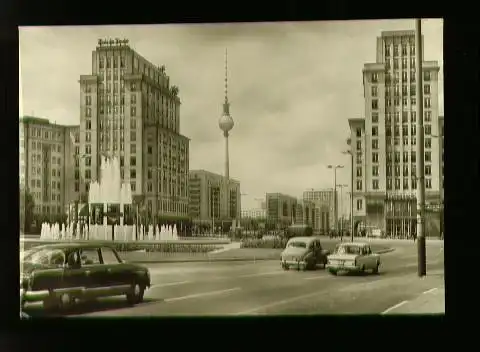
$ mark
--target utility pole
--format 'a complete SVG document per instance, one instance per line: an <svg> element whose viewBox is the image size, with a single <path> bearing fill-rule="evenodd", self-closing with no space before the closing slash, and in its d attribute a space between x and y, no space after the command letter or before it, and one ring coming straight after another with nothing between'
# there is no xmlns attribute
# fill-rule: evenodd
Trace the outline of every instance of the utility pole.
<svg viewBox="0 0 480 352"><path fill-rule="evenodd" d="M353 204L354 204L353 200L354 180L354 176L353 149L351 137L347 139L347 144L349 147L349 149L341 153L345 154L350 154L351 164L351 170L350 191L350 222L351 240L353 243L354 239L354 227L353 208Z"/></svg>
<svg viewBox="0 0 480 352"><path fill-rule="evenodd" d="M331 165L326 166L330 169L333 169L334 173L334 186L333 190L334 206L334 210L333 208L334 214L334 230L336 233L337 229L338 222L337 215L337 192L336 187L337 189L336 178L336 173L337 169L345 167L342 165L335 165L337 166Z"/></svg>
<svg viewBox="0 0 480 352"><path fill-rule="evenodd" d="M417 121L416 137L417 141L416 147L417 159L417 233L418 259L418 276L422 277L426 275L426 247L424 229L425 191L424 148L423 104L423 75L422 68L423 60L422 53L423 51L422 42L421 19L415 19L415 50L417 67L415 73L416 77L416 87Z"/></svg>

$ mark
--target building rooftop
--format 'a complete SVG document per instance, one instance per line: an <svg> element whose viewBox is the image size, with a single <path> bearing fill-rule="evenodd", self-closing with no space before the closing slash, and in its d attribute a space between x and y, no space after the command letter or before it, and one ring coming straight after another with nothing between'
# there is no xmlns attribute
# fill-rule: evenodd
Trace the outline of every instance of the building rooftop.
<svg viewBox="0 0 480 352"><path fill-rule="evenodd" d="M224 177L223 175L219 174L209 171L202 169L199 169L195 170L191 170L190 169L189 174L205 174L210 175L216 177ZM231 182L236 183L240 183L240 181L230 177L229 180Z"/></svg>
<svg viewBox="0 0 480 352"><path fill-rule="evenodd" d="M64 125L50 122L50 120L45 118L36 117L32 116L25 115L19 118L19 123L33 124L42 125L47 125L61 127L72 128L79 127L79 125Z"/></svg>
<svg viewBox="0 0 480 352"><path fill-rule="evenodd" d="M395 31L382 31L381 33L381 37L391 37L410 36L415 36L415 30L399 30Z"/></svg>

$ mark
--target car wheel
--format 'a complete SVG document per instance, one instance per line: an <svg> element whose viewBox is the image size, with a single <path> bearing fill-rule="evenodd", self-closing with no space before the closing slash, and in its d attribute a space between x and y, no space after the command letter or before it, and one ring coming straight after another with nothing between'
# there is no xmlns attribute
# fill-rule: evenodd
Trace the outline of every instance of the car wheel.
<svg viewBox="0 0 480 352"><path fill-rule="evenodd" d="M377 274L379 273L379 269L380 263L377 262L375 267L374 268L373 270L372 268L372 272L373 274Z"/></svg>
<svg viewBox="0 0 480 352"><path fill-rule="evenodd" d="M133 305L136 304L140 303L144 300L143 299L145 288L144 286L137 282L134 282L131 287L130 291L127 295L126 294L128 303Z"/></svg>

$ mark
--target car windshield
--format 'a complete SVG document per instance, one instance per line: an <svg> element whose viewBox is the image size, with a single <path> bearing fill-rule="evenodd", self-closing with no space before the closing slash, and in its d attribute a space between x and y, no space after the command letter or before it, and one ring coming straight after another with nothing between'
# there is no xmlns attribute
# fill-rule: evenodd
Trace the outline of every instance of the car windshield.
<svg viewBox="0 0 480 352"><path fill-rule="evenodd" d="M338 254L360 254L360 247L358 246L343 245L339 245L338 247L337 245L336 252Z"/></svg>
<svg viewBox="0 0 480 352"><path fill-rule="evenodd" d="M300 248L306 248L307 246L305 242L295 241L291 241L293 242L288 243L287 247Z"/></svg>
<svg viewBox="0 0 480 352"><path fill-rule="evenodd" d="M56 249L42 249L38 250L30 250L23 252L24 254L20 257L23 262L25 262L44 265L57 264L59 265L64 263L64 254L62 250Z"/></svg>

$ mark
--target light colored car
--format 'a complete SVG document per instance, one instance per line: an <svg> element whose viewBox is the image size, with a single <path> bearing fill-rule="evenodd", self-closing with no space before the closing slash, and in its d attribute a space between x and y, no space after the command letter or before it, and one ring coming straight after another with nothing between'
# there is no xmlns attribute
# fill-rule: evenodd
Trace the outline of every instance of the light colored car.
<svg viewBox="0 0 480 352"><path fill-rule="evenodd" d="M288 270L292 267L301 270L315 269L318 264L325 266L327 262L327 257L330 252L322 248L319 237L293 237L288 241L284 250L281 255L281 265L284 270Z"/></svg>
<svg viewBox="0 0 480 352"><path fill-rule="evenodd" d="M351 242L347 243L342 243L337 245L334 253L328 256L328 261L326 268L331 274L335 275L339 272L358 272L362 273L368 271L370 271L375 274L379 273L379 268L381 264L380 256L377 254L372 252L370 245L368 243L360 242Z"/></svg>

